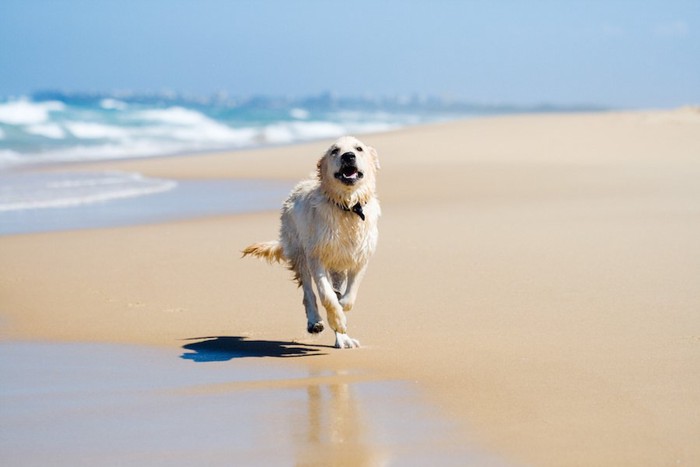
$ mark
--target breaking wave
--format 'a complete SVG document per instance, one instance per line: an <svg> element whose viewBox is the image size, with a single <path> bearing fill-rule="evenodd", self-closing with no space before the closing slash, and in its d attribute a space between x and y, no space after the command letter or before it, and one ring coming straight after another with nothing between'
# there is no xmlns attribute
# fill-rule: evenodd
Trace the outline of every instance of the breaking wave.
<svg viewBox="0 0 700 467"><path fill-rule="evenodd" d="M340 136L346 134L360 134L390 130L411 124L437 120L436 115L421 116L408 112L381 112L374 109L348 111L334 108L306 108L298 103L281 104L269 101L241 103L201 103L171 99L155 98L130 100L111 96L89 97L58 96L0 100L0 168L25 164L31 164L156 156L180 153L249 148L255 146L286 144Z"/></svg>

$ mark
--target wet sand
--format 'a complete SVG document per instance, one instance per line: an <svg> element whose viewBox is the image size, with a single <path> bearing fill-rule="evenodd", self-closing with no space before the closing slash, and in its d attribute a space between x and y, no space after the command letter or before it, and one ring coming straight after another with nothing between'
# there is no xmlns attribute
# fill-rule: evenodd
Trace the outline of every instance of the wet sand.
<svg viewBox="0 0 700 467"><path fill-rule="evenodd" d="M307 375L330 374L333 382L368 373L377 384L393 381L414 381L425 399L404 404L427 408L449 427L442 441L427 442L439 452L456 452L465 445L507 464L562 465L697 465L700 459L700 280L700 116L695 108L674 111L575 115L548 115L489 118L421 127L362 138L378 149L383 167L377 182L384 213L380 223L380 244L349 319L350 333L365 345L357 351L322 350L290 359L260 358L260 365L301 365ZM240 258L239 250L251 242L275 238L278 227L277 211L143 226L0 237L1 328L4 339L129 343L181 350L192 339L246 339L285 346L329 346L334 340L328 332L314 339L306 335L300 294L284 268ZM243 152L93 165L84 169L116 169L175 179L266 179L292 181L307 175L329 142ZM378 458L401 456L402 449L385 442ZM231 386L205 383L205 394L227 393ZM281 387L263 378L256 391ZM404 424L428 435L421 422ZM318 414L313 405L298 424ZM378 440L369 429L360 429L373 442ZM338 432L350 437L351 427ZM369 466L383 461L361 460Z"/></svg>
<svg viewBox="0 0 700 467"><path fill-rule="evenodd" d="M377 380L371 373L311 372L303 365L286 361L261 365L248 360L265 357L288 358L328 351L324 347L218 338L194 340L186 345L182 356L168 350L126 345L22 342L0 343L0 406L0 459L4 465L193 465L399 465L421 465L433 461L446 465L470 462L502 466L470 446L446 442L452 430L449 424L427 409L414 382Z"/></svg>

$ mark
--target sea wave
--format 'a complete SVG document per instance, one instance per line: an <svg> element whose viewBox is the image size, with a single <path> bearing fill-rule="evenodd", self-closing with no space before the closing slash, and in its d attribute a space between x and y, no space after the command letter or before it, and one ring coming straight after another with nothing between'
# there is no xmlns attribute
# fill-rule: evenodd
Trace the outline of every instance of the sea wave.
<svg viewBox="0 0 700 467"><path fill-rule="evenodd" d="M61 111L65 109L65 104L58 101L33 102L23 97L22 99L0 103L0 123L12 125L27 125L43 123L49 119L51 112Z"/></svg>
<svg viewBox="0 0 700 467"><path fill-rule="evenodd" d="M169 124L180 126L199 125L211 123L213 121L200 112L177 106L163 109L146 110L135 113L132 118L137 119L149 120Z"/></svg>
<svg viewBox="0 0 700 467"><path fill-rule="evenodd" d="M177 185L176 181L145 177L139 173L116 172L72 172L68 173L48 172L46 173L0 174L0 212L69 207L93 204L118 199L138 197L172 190Z"/></svg>
<svg viewBox="0 0 700 467"><path fill-rule="evenodd" d="M49 123L41 123L39 124L29 125L24 127L24 131L30 134L41 136L52 139L63 139L66 137L66 133L64 129L57 124Z"/></svg>
<svg viewBox="0 0 700 467"><path fill-rule="evenodd" d="M99 101L99 106L106 110L124 110L128 108L128 104L119 100L111 98L104 98Z"/></svg>
<svg viewBox="0 0 700 467"><path fill-rule="evenodd" d="M157 156L180 153L249 148L264 145L286 144L340 136L344 134L361 134L390 130L411 124L445 119L445 115L436 112L421 114L416 112L379 110L360 104L349 110L331 101L281 101L263 98L246 101L204 101L164 96L94 96L53 94L48 96L34 96L0 101L0 169L26 164Z"/></svg>

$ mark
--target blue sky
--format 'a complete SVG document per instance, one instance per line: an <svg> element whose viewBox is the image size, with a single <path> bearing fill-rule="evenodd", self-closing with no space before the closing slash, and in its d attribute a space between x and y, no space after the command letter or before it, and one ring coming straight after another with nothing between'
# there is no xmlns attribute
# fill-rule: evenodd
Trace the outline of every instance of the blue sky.
<svg viewBox="0 0 700 467"><path fill-rule="evenodd" d="M46 88L74 91L163 90L207 94L223 90L233 94L307 95L330 91L343 95L429 94L454 96L484 103L536 104L544 102L558 104L586 103L622 107L667 107L700 103L700 0L476 1L366 1L98 0L1 0L0 5L0 96L19 95Z"/></svg>

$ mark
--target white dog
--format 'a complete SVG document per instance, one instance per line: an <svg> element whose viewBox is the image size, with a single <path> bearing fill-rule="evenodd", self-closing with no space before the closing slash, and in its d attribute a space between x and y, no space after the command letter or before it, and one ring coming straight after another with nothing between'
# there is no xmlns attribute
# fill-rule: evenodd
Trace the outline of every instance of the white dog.
<svg viewBox="0 0 700 467"><path fill-rule="evenodd" d="M359 342L347 336L346 313L352 309L370 257L375 252L378 236L377 222L380 215L380 207L375 192L375 176L380 164L376 151L354 137L340 137L326 152L317 163L317 177L298 183L282 207L280 240L253 244L243 250L243 256L252 255L272 261L286 261L303 291L303 302L306 312L308 333L319 333L325 328L319 313L313 288L314 281L319 297L327 313L328 323L335 333L337 348L359 348Z"/></svg>

